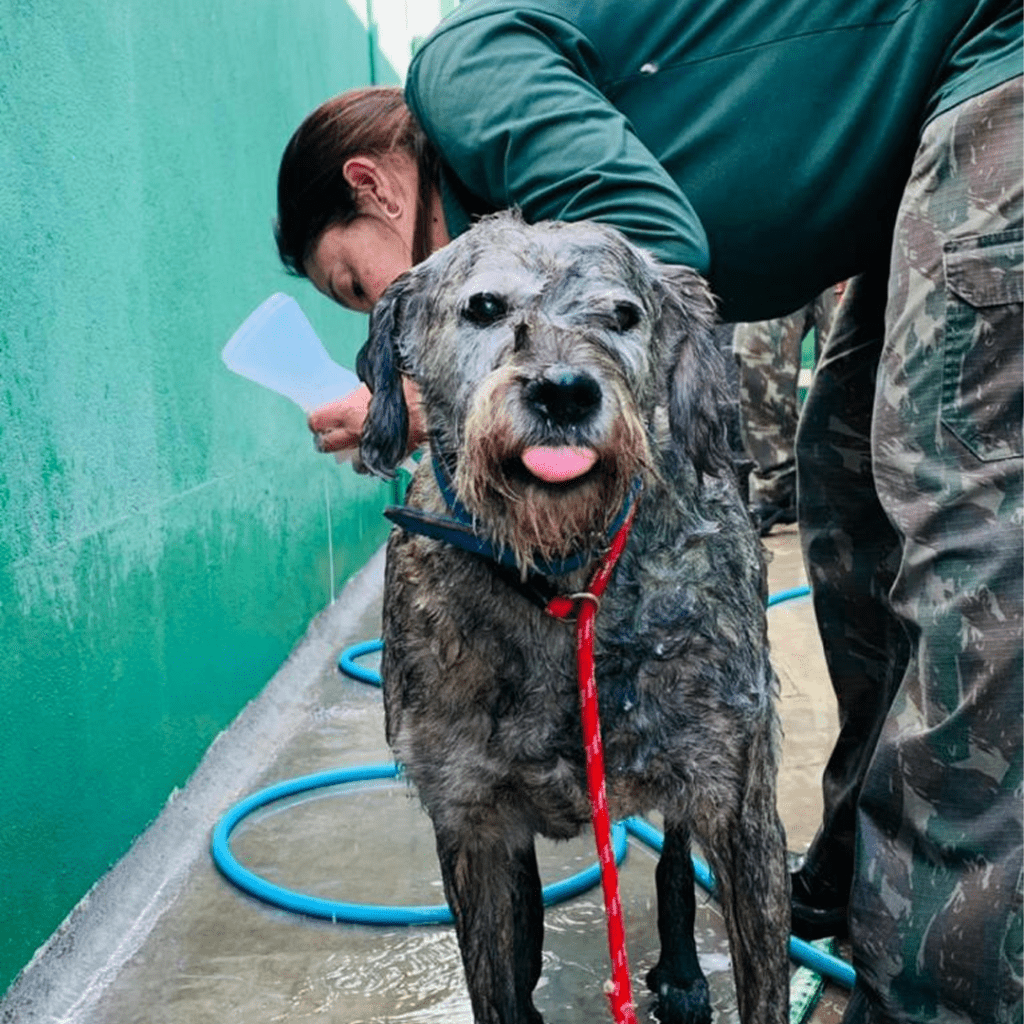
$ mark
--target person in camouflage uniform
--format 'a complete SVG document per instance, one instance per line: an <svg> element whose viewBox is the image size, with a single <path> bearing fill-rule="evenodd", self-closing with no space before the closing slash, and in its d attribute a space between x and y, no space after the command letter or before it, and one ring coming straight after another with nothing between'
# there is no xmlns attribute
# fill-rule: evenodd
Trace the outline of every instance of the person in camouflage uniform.
<svg viewBox="0 0 1024 1024"><path fill-rule="evenodd" d="M733 336L733 350L738 368L739 420L743 446L753 464L749 478L749 497L752 514L762 536L767 535L773 526L794 522L796 518L796 466L794 446L799 414L799 383L803 339L814 328L816 355L830 329L842 291L842 286L825 290L814 302L787 316L771 320L736 324Z"/></svg>
<svg viewBox="0 0 1024 1024"><path fill-rule="evenodd" d="M840 711L841 732L824 775L825 817L802 870L794 878L794 919L798 898L849 893L849 929L859 979L845 1020L1020 1023L1022 971L1022 758L1024 710L1022 606L1022 280L1022 89L1020 77L949 110L926 126L903 197L888 274L866 274L853 280L819 361L798 432L799 519L819 625Z"/></svg>

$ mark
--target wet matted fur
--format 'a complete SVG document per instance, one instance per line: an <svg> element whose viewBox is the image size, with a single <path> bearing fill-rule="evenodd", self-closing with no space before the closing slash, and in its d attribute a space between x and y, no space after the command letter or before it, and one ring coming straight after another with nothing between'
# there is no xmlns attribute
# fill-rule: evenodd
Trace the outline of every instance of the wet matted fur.
<svg viewBox="0 0 1024 1024"><path fill-rule="evenodd" d="M662 1021L674 1024L709 1022L708 995L693 941L694 883L689 853L691 832L700 840L717 877L731 949L740 1015L744 1024L783 1024L788 1018L788 874L775 794L778 754L777 683L767 655L764 557L732 475L719 411L724 368L711 336L713 304L705 282L688 268L662 266L610 228L588 223L526 225L512 214L489 217L393 284L375 308L359 371L374 392L359 456L367 470L389 476L405 452L408 419L397 372L409 374L420 386L434 459L445 466L477 532L517 559L511 577L491 560L398 528L388 539L382 661L387 737L433 821L446 895L453 912L475 1018L479 1024L538 1024L531 995L541 972L543 910L533 837L570 838L590 825L572 627L529 602L515 583L541 562L591 551L584 567L549 579L562 594L583 590L635 481L643 481L633 531L596 618L597 679L610 808L615 818L657 809L665 816L665 845L656 873L661 958L647 976ZM535 445L595 452L594 468L564 483L546 482L527 471L521 455ZM408 505L440 516L450 513L427 457L408 490Z"/></svg>

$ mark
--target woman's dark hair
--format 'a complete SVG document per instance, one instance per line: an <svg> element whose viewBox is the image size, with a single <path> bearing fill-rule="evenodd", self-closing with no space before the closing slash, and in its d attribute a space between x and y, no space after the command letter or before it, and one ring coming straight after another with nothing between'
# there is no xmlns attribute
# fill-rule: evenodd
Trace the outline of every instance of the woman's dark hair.
<svg viewBox="0 0 1024 1024"><path fill-rule="evenodd" d="M277 189L278 210L274 229L279 255L288 272L306 277L305 262L324 229L334 224L351 222L358 212L356 193L344 178L343 167L352 156L365 155L377 158L402 150L415 161L420 176L413 258L416 263L429 256L430 195L439 178L436 152L407 107L398 87L367 87L346 92L325 102L305 119L288 142L280 164Z"/></svg>

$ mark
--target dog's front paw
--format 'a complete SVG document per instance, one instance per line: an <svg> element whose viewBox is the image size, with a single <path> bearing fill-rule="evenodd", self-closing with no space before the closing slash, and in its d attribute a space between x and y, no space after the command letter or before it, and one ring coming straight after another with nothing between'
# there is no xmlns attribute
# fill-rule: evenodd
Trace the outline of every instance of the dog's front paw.
<svg viewBox="0 0 1024 1024"><path fill-rule="evenodd" d="M647 975L647 984L657 995L657 1001L653 1011L661 1024L711 1024L712 1018L707 981L702 977L696 979L689 986L681 987L671 984L656 967Z"/></svg>

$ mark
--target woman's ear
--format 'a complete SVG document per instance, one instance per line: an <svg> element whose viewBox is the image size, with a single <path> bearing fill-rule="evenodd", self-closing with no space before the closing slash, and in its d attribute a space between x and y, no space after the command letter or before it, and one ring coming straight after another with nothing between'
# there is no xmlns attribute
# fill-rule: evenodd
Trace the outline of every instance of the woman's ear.
<svg viewBox="0 0 1024 1024"><path fill-rule="evenodd" d="M387 218L396 219L401 215L403 207L401 197L383 166L372 158L367 156L355 156L346 161L342 169L344 178L357 196L370 198Z"/></svg>

